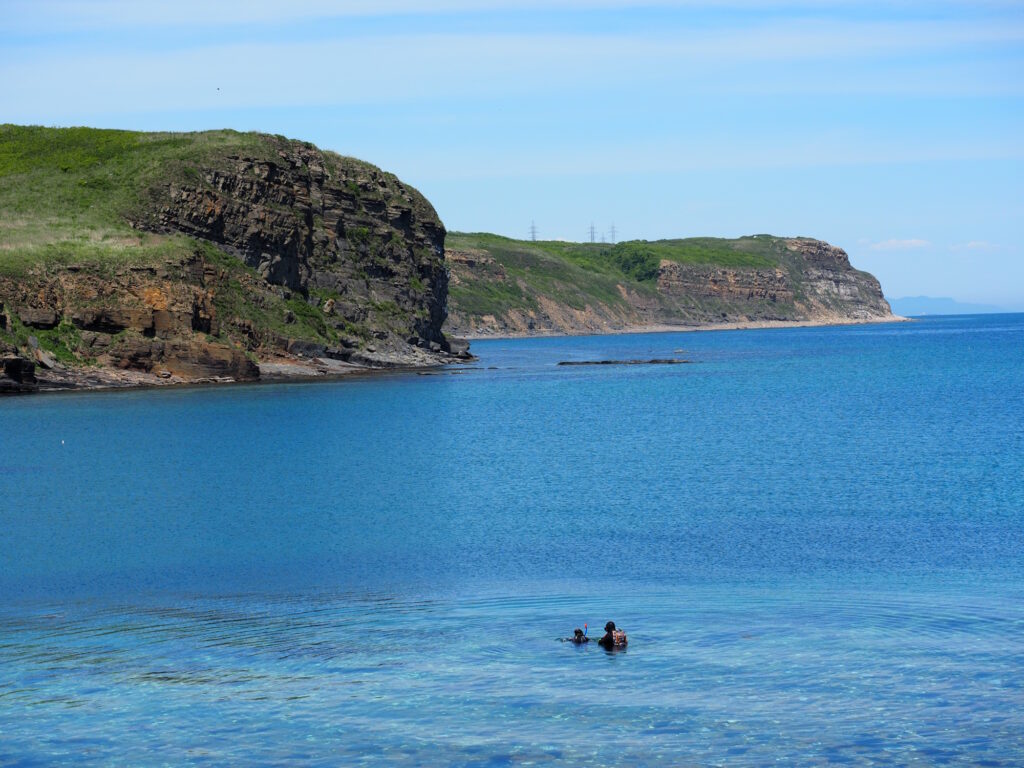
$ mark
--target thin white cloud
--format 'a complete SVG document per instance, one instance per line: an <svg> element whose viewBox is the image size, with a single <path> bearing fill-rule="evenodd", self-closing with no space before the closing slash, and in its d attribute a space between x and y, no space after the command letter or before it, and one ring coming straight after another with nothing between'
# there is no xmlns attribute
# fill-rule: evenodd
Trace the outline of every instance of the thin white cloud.
<svg viewBox="0 0 1024 768"><path fill-rule="evenodd" d="M890 239L875 243L869 247L873 250L885 251L902 250L914 250L928 247L932 244L927 240L914 238L916 239Z"/></svg>
<svg viewBox="0 0 1024 768"><path fill-rule="evenodd" d="M844 92L843 74L814 67L775 69L773 63L821 61L942 49L952 46L1024 42L1024 25L932 22L838 24L837 23L779 23L686 36L673 35L654 40L635 36L565 35L405 35L347 38L310 42L242 43L153 51L56 52L50 49L23 49L0 63L0 77L11 120L53 120L54 115L125 110L258 108L400 102L425 97L500 96L504 93L553 91L562 88L633 88L638 79L672 88L676 93L814 91ZM940 78L925 70L901 75L887 71L861 77L848 73L846 87L890 91L894 80L902 90L934 89L937 82L953 81L957 89L1023 88L1020 81L987 70ZM303 62L298 72L288 62Z"/></svg>
<svg viewBox="0 0 1024 768"><path fill-rule="evenodd" d="M336 18L381 17L400 15L483 14L504 11L556 10L577 11L612 9L688 9L727 10L746 9L779 13L816 12L840 9L865 9L864 0L779 0L766 7L764 0L432 0L428 3L418 0L292 0L285 4L277 0L177 0L173 2L142 2L136 0L7 0L0 18L0 30L42 32L169 26L227 26L257 23L275 24ZM1014 10L1014 0L904 0L880 4L883 8L934 13L937 9Z"/></svg>
<svg viewBox="0 0 1024 768"><path fill-rule="evenodd" d="M950 246L950 250L957 251L963 251L982 252L999 250L1001 246L995 243L983 240L972 240L967 242L955 244Z"/></svg>

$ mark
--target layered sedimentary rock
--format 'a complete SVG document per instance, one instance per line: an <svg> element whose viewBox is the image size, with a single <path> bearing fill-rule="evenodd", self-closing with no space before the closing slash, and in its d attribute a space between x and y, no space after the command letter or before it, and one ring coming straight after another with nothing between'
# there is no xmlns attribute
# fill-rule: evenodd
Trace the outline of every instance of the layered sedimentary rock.
<svg viewBox="0 0 1024 768"><path fill-rule="evenodd" d="M799 276L799 290L794 303L807 319L846 319L856 321L873 321L890 319L893 315L878 280L869 273L853 269L845 250L821 241L808 238L798 238L785 240L788 265L791 272Z"/></svg>
<svg viewBox="0 0 1024 768"><path fill-rule="evenodd" d="M89 365L177 375L186 380L221 377L248 381L259 377L258 367L242 346L223 335L215 298L228 273L195 256L179 264L127 267L109 274L79 268L42 270L25 279L0 278L0 289L25 333L43 335L39 332L52 331L59 336L63 349L77 353L79 359L73 362ZM28 352L35 336L29 335Z"/></svg>
<svg viewBox="0 0 1024 768"><path fill-rule="evenodd" d="M360 162L333 156L299 142L281 142L273 161L229 154L222 168L203 170L195 185L174 185L166 198L136 220L139 228L183 233L212 242L251 265L269 284L334 301L330 314L354 324L365 323L385 328L422 346L446 347L441 327L444 320L448 278L443 259L445 230L432 207L417 191L401 183L396 177Z"/></svg>
<svg viewBox="0 0 1024 768"><path fill-rule="evenodd" d="M714 298L729 302L764 302L788 304L793 302L794 297L792 284L786 272L781 269L744 269L717 267L708 265L686 265L663 259L659 265L657 284L658 292L667 297L699 297Z"/></svg>
<svg viewBox="0 0 1024 768"><path fill-rule="evenodd" d="M852 268L845 250L811 238L776 238L762 236L710 243L722 260L755 254L754 265L664 259L656 260L652 275L632 280L628 274L609 271L592 278L590 264L603 255L614 257L614 250L574 245L576 257L583 253L582 269L573 266L572 257L559 261L557 249L531 252L532 243L498 242L488 236L458 235L459 240L479 241L492 247L464 248L448 254L453 289L448 330L458 335L577 333L600 333L649 326L685 326L727 323L787 322L834 323L885 321L895 319L875 277ZM573 284L581 285L590 280L589 286L575 291ZM701 239L700 247L708 248L708 239ZM670 241L674 245L688 241Z"/></svg>
<svg viewBox="0 0 1024 768"><path fill-rule="evenodd" d="M118 183L139 186L116 219L100 224L140 235L103 236L111 248L81 259L40 257L21 272L0 269L0 372L5 391L24 391L38 384L30 375L42 348L49 365L41 365L42 381L74 384L74 370L83 381L103 371L146 374L163 380L256 379L264 361L300 367L316 359L364 367L436 365L467 354L467 345L443 335L449 279L443 256L445 229L431 205L414 189L371 165L279 137L213 133L170 136L175 155L162 154L145 179L127 178ZM122 163L134 172L143 164L126 153L147 151L157 141L142 134L140 143L107 163ZM79 188L105 178L103 162L90 161L90 175L66 184ZM47 175L45 159L39 176L25 175L17 183L66 183ZM72 138L60 128L51 132L56 153ZM96 131L98 148L114 133ZM136 246L145 240L149 255L136 255Z"/></svg>

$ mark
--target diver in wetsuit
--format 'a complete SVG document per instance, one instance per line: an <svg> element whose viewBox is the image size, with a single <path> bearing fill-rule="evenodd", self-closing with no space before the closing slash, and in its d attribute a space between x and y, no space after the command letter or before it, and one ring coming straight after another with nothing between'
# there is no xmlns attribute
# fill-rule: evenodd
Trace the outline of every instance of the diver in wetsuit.
<svg viewBox="0 0 1024 768"><path fill-rule="evenodd" d="M562 642L570 642L574 644L584 644L589 642L590 640L584 633L582 629L576 628L574 631L574 636L571 638L562 638Z"/></svg>
<svg viewBox="0 0 1024 768"><path fill-rule="evenodd" d="M605 627L605 634L598 640L598 644L607 650L611 650L617 648L622 648L626 646L628 641L625 632L616 629L616 624L612 621L608 621Z"/></svg>

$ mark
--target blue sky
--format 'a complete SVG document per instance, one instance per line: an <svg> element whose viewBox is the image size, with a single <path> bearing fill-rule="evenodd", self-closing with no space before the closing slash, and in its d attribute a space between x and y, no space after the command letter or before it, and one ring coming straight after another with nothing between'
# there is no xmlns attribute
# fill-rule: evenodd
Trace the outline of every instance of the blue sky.
<svg viewBox="0 0 1024 768"><path fill-rule="evenodd" d="M1024 2L802 0L793 2L630 0L336 0L152 3L122 0L5 0L0 17L0 122L176 131L224 127L280 133L365 159L394 172L429 196L448 228L526 237L532 220L543 238L585 239L591 223L607 235L613 222L620 239L764 233L816 236L846 248L854 265L878 275L888 296L927 294L1024 309Z"/></svg>

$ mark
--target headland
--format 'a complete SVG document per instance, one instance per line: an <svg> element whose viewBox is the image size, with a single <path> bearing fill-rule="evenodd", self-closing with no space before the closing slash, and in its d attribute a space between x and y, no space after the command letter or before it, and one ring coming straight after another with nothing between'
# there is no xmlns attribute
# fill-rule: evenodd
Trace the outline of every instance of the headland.
<svg viewBox="0 0 1024 768"><path fill-rule="evenodd" d="M875 277L852 267L844 250L814 238L759 235L735 239L697 238L610 244L520 241L489 234L448 233L433 206L420 192L375 165L280 136L229 131L166 133L2 125L0 137L0 394L51 390L340 377L373 371L430 368L471 359L467 338L670 331L896 321Z"/></svg>

